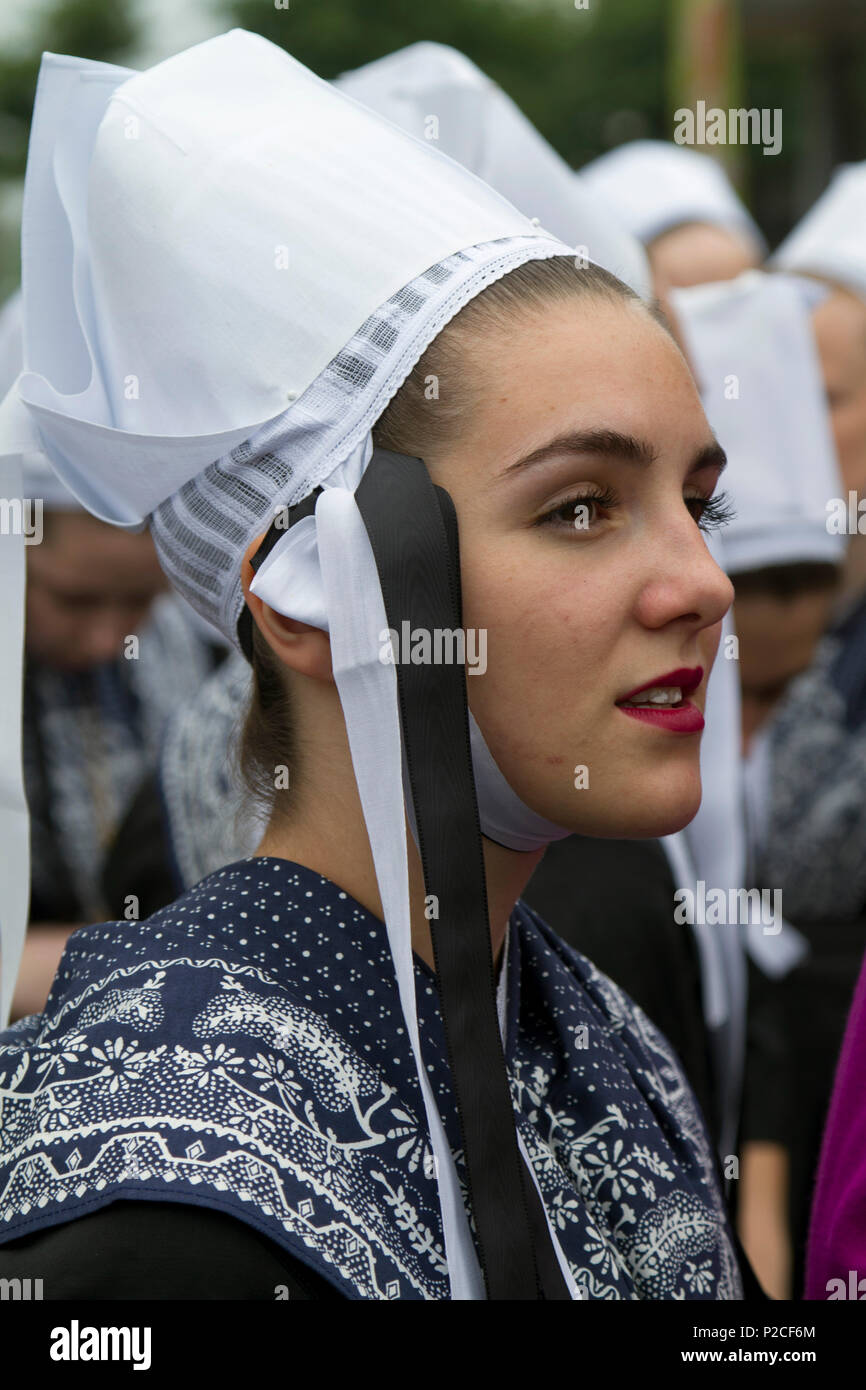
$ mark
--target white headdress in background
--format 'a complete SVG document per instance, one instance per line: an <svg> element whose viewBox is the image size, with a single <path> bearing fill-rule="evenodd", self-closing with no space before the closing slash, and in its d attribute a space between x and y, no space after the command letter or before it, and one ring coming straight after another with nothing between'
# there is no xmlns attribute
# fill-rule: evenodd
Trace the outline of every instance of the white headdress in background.
<svg viewBox="0 0 866 1390"><path fill-rule="evenodd" d="M770 266L775 269L818 276L839 284L866 300L866 161L844 166L837 170L826 190L771 257Z"/></svg>
<svg viewBox="0 0 866 1390"><path fill-rule="evenodd" d="M555 236L575 248L584 247L590 260L613 272L647 301L653 297L650 267L641 244L620 225L602 194L589 190L508 96L467 57L455 49L436 43L420 42L338 77L334 85L471 170Z"/></svg>
<svg viewBox="0 0 866 1390"><path fill-rule="evenodd" d="M729 281L671 291L671 297L698 380L707 417L729 459L723 482L737 513L725 529L723 541L727 572L731 574L796 561L842 562L845 538L827 532L827 502L840 494L841 482L819 360L810 321L806 286L795 278L755 270Z"/></svg>
<svg viewBox="0 0 866 1390"><path fill-rule="evenodd" d="M665 141L639 140L620 146L583 167L580 172L591 194L603 199L624 226L645 245L673 227L692 222L704 223L743 234L755 247L756 253L763 257L766 249L762 234L737 195L720 164L709 155Z"/></svg>
<svg viewBox="0 0 866 1390"><path fill-rule="evenodd" d="M839 476L820 368L809 318L814 299L811 287L794 277L749 271L731 281L671 291L671 297L699 383L707 416L729 459L723 482L737 513L722 535L718 560L729 574L800 561L842 563L844 539L828 534L826 502L839 493ZM741 762L739 700L725 697L713 707L713 685L736 684L736 666L720 653L707 691L708 737L701 745L706 794L697 817L682 834L690 848L699 878L725 891L747 885L747 847L744 835L744 803L748 800L750 846L757 832L768 769L762 756ZM714 944L704 928L696 934L704 951L722 949L723 971L716 978L731 981L731 1005L717 1032L717 1066L727 1068L728 1112L720 1152L732 1152L743 1062L745 982L736 958L736 936L730 933ZM803 956L803 941L788 923L768 938L757 921L748 923L744 934L750 951L766 972L781 975ZM721 739L723 722L728 725L726 740ZM714 748L721 754L709 767Z"/></svg>
<svg viewBox="0 0 866 1390"><path fill-rule="evenodd" d="M61 481L45 455L33 450L22 457L22 485L25 498L41 501L45 509L80 512L83 508ZM23 366L22 315L21 292L19 288L9 299L0 311L0 401L4 398L20 374Z"/></svg>

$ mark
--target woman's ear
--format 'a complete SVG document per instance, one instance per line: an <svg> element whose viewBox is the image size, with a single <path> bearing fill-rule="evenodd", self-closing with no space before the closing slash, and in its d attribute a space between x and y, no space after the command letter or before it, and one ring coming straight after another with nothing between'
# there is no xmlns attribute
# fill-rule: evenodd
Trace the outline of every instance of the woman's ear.
<svg viewBox="0 0 866 1390"><path fill-rule="evenodd" d="M264 538L264 532L252 541L244 554L241 570L241 580L244 597L254 622L281 664L301 674L315 679L334 683L329 634L321 629L280 614L251 591L251 585L255 575L251 562Z"/></svg>

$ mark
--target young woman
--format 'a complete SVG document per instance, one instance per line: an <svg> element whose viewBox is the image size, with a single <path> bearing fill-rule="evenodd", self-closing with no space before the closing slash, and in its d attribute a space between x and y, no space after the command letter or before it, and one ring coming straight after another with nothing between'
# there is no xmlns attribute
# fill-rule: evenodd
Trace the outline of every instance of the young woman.
<svg viewBox="0 0 866 1390"><path fill-rule="evenodd" d="M264 41L235 31L131 79L113 72L109 101L63 88L63 114L89 100L87 220L71 224L86 241L101 355L92 359L111 409L97 420L55 372L50 419L28 377L17 388L44 434L63 413L52 457L100 510L128 523L146 512L166 571L250 655L256 678L243 755L248 776L271 796L269 827L253 856L216 872L150 919L83 928L68 946L45 1011L0 1035L2 1274L39 1255L47 1296L163 1296L408 1298L737 1299L754 1290L726 1218L706 1128L671 1048L635 1005L518 900L547 843L572 831L605 837L659 836L684 826L700 804L699 747L704 691L732 588L703 543L724 458L707 425L693 381L672 337L631 291L599 267L586 267L471 175L341 96ZM30 179L64 164L47 134L51 68L42 85ZM260 260L276 229L296 276L284 285ZM46 233L34 194L24 250ZM132 363L143 389L132 407L123 385ZM447 629L466 638L463 656L448 656Z"/></svg>

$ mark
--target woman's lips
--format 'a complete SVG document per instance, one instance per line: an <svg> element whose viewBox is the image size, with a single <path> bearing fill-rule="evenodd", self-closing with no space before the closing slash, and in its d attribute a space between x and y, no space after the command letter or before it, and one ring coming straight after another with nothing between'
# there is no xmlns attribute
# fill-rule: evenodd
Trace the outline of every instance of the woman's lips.
<svg viewBox="0 0 866 1390"><path fill-rule="evenodd" d="M705 723L702 712L685 697L674 705L656 704L630 705L622 703L656 687L679 688L684 696L690 694L700 685L704 673L702 667L690 668L678 668L646 682L635 688L616 702L617 707L625 714L675 733L694 734L703 730Z"/></svg>
<svg viewBox="0 0 866 1390"><path fill-rule="evenodd" d="M703 730L705 723L702 713L696 706L685 700L675 706L616 706L624 714L675 733L692 734Z"/></svg>
<svg viewBox="0 0 866 1390"><path fill-rule="evenodd" d="M693 668L677 668L662 675L646 681L619 698L618 702L625 700L631 700L639 694L654 687L676 687L681 689L684 695L689 695L700 685L704 672L701 666Z"/></svg>

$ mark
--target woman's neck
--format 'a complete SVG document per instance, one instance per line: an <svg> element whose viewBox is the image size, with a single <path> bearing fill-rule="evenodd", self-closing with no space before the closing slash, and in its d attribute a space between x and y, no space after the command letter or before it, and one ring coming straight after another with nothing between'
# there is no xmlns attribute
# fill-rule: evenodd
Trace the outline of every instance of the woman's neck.
<svg viewBox="0 0 866 1390"><path fill-rule="evenodd" d="M371 850L356 791L354 796L328 804L328 797L316 798L318 804L329 808L323 824L312 818L293 814L288 824L272 821L254 854L283 858L303 865L335 883L380 920L385 920ZM543 848L532 852L512 851L482 837L493 959L497 964L512 910L544 852ZM407 825L409 884L413 950L431 969L435 969L429 921L425 913L425 888L419 852ZM349 816L349 802L358 814Z"/></svg>
<svg viewBox="0 0 866 1390"><path fill-rule="evenodd" d="M336 685L319 682L295 681L290 694L298 748L304 751L291 771L291 788L277 793L278 805L255 856L271 855L301 864L335 883L381 921L384 917L368 835L354 773L347 732ZM543 855L544 848L530 852L512 851L482 837L493 959L497 963L513 907ZM413 951L431 968L435 969L429 921L425 914L425 888L419 852L407 825L408 870Z"/></svg>

